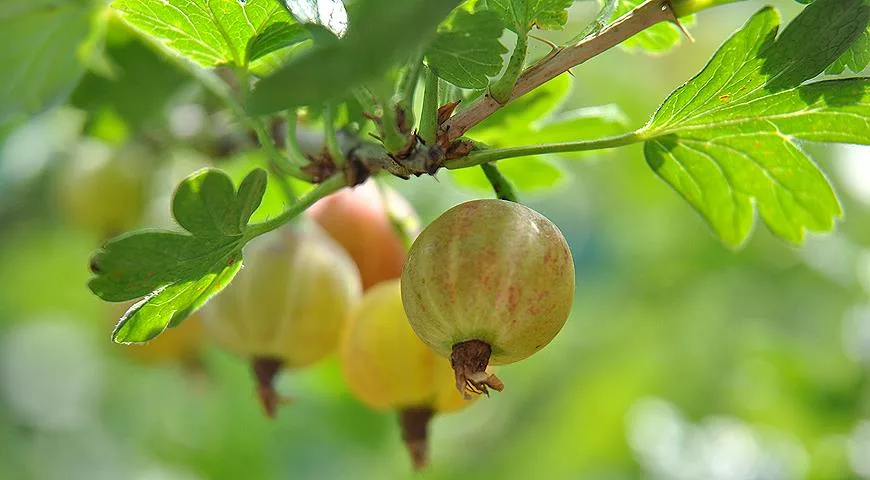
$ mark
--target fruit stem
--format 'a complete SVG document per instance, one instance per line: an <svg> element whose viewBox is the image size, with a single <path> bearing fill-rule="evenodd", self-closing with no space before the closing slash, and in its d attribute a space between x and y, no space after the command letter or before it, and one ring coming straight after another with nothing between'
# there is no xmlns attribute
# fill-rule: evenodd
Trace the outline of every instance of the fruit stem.
<svg viewBox="0 0 870 480"><path fill-rule="evenodd" d="M439 127L437 109L438 111L438 95L440 80L432 70L426 67L424 71L425 84L423 98L423 102L419 126L419 135L423 142L429 145L433 145L436 141L437 134Z"/></svg>
<svg viewBox="0 0 870 480"><path fill-rule="evenodd" d="M470 393L488 395L488 387L500 392L505 388L503 382L494 374L486 372L491 354L491 346L485 342L478 340L471 340L453 345L450 361L455 373L456 387L466 400L472 399Z"/></svg>
<svg viewBox="0 0 870 480"><path fill-rule="evenodd" d="M252 370L257 381L257 390L260 402L264 409L266 415L270 418L275 418L278 404L282 402L274 387L274 380L280 370L282 365L282 361L278 359L270 357L255 357L251 363Z"/></svg>
<svg viewBox="0 0 870 480"><path fill-rule="evenodd" d="M327 151L336 167L341 168L346 162L345 156L339 145L335 126L337 119L336 105L332 102L327 102L324 106L322 113L324 128L325 146Z"/></svg>
<svg viewBox="0 0 870 480"><path fill-rule="evenodd" d="M414 469L418 471L424 468L428 463L428 425L434 414L433 408L427 407L412 407L403 409L399 413L402 432L402 437L409 451Z"/></svg>
<svg viewBox="0 0 870 480"><path fill-rule="evenodd" d="M495 163L483 163L480 166L491 185L498 199L515 202L519 202L513 187L508 179L502 175Z"/></svg>

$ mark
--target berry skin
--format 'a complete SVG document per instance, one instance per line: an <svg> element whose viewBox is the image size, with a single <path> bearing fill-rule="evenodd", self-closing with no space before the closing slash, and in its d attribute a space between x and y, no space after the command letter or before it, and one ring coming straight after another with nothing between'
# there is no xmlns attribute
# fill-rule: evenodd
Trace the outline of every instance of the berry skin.
<svg viewBox="0 0 870 480"><path fill-rule="evenodd" d="M229 286L202 309L206 331L220 345L230 351L251 360L260 385L260 393L267 415L274 416L278 398L270 385L278 370L301 368L317 362L335 350L343 327L361 292L358 270L344 251L314 224L303 227L288 226L253 240L244 251L244 267Z"/></svg>
<svg viewBox="0 0 870 480"><path fill-rule="evenodd" d="M463 408L467 403L453 387L453 374L448 361L435 353L417 337L410 325L402 305L399 280L392 280L380 284L367 291L354 311L343 335L340 350L344 374L349 387L354 394L369 406L379 409L391 409L420 406L432 406L436 412L447 412Z"/></svg>
<svg viewBox="0 0 870 480"><path fill-rule="evenodd" d="M69 222L79 228L91 231L103 237L113 236L136 225L143 214L147 200L146 173L142 168L143 154L132 147L115 152L108 146L92 140L80 146L81 153L70 161L60 173L57 195L59 208Z"/></svg>
<svg viewBox="0 0 870 480"><path fill-rule="evenodd" d="M406 245L397 228L412 236L417 233L419 222L410 204L400 195L392 189L383 189L383 194L371 180L352 189L344 189L318 201L308 209L307 214L329 233L351 256L359 269L364 291L380 282L400 277L406 256ZM399 225L393 225L391 217L397 221Z"/></svg>
<svg viewBox="0 0 870 480"><path fill-rule="evenodd" d="M433 414L451 412L463 408L470 403L454 388L453 373L448 361L435 353L417 337L409 324L402 305L399 279L381 283L367 291L351 316L341 341L340 354L344 376L351 392L364 403L376 409L393 409L399 411L405 440L416 468L424 467L427 459L426 449L427 425Z"/></svg>
<svg viewBox="0 0 870 480"><path fill-rule="evenodd" d="M452 359L458 389L484 390L488 387L499 389L503 386L498 379L484 371L487 364L508 364L528 357L549 343L561 329L569 315L574 295L574 270L572 256L566 241L556 226L542 215L520 204L501 200L475 200L458 205L445 212L422 232L411 248L401 279L403 303L411 325L420 338L442 356Z"/></svg>

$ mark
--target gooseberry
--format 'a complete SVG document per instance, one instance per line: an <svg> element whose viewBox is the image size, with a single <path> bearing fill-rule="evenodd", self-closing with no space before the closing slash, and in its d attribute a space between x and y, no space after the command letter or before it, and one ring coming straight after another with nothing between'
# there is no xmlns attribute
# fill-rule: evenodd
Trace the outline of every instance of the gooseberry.
<svg viewBox="0 0 870 480"><path fill-rule="evenodd" d="M418 336L438 353L452 360L457 389L486 392L487 387L500 390L504 387L499 378L485 372L487 364L508 364L528 357L549 343L561 329L569 315L574 295L574 270L572 256L566 240L556 226L542 215L518 203L499 200L474 200L451 208L424 229L412 246L401 279L403 304L411 325Z"/></svg>
<svg viewBox="0 0 870 480"><path fill-rule="evenodd" d="M112 147L95 140L88 140L79 145L75 155L61 168L57 196L59 208L70 222L76 227L94 232L103 237L113 236L136 225L139 221L146 205L146 171L143 167L143 152L131 145L116 152Z"/></svg>
<svg viewBox="0 0 870 480"><path fill-rule="evenodd" d="M254 373L257 378L260 398L267 415L274 417L279 400L272 385L274 378L280 369L296 369L315 363L336 349L344 324L361 291L358 271L344 250L314 224L287 226L254 239L244 250L244 267L229 286L202 309L205 329L215 342L230 351L251 360Z"/></svg>
<svg viewBox="0 0 870 480"><path fill-rule="evenodd" d="M402 236L414 237L419 228L419 222L411 205L397 192L388 188L380 188L371 180L351 189L344 189L318 201L308 209L308 215L324 228L350 255L359 269L364 291L380 282L400 277L408 248Z"/></svg>
<svg viewBox="0 0 870 480"><path fill-rule="evenodd" d="M377 285L366 292L352 314L345 330L340 347L340 354L344 376L351 392L364 403L373 408L399 410L403 436L416 468L424 466L427 460L427 426L433 414L455 411L469 404L453 387L453 373L447 360L439 356L416 336L403 309L399 279L394 279Z"/></svg>

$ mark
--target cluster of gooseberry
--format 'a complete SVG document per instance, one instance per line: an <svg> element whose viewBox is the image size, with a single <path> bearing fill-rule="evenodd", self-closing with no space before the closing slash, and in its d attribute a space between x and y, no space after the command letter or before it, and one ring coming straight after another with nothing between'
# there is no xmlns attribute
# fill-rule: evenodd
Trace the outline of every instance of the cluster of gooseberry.
<svg viewBox="0 0 870 480"><path fill-rule="evenodd" d="M568 245L555 225L538 213L518 203L501 200L474 200L451 208L419 233L419 221L409 203L394 191L369 181L355 188L340 191L315 203L301 219L252 241L244 250L244 267L229 286L182 326L131 352L143 361L170 359L195 362L206 336L222 347L250 361L263 411L272 418L283 400L272 385L279 371L309 367L337 350L347 386L353 395L371 408L398 411L404 439L416 468L427 462L426 428L434 414L459 410L490 389L501 391L504 384L487 367L522 360L552 341L568 317L574 293L574 267Z"/></svg>
<svg viewBox="0 0 870 480"><path fill-rule="evenodd" d="M405 440L416 468L426 464L426 430L432 415L462 409L478 394L503 388L502 382L487 369L490 364L507 364L526 358L551 341L568 318L574 292L574 271L570 250L560 231L542 215L518 203L499 200L477 200L461 204L444 213L417 236L408 251L404 240L415 237L418 222L410 204L396 193L369 182L353 189L346 189L314 204L302 220L255 240L245 251L245 267L230 286L203 309L204 328L218 344L251 360L261 400L267 414L273 416L280 400L271 384L278 370L301 368L320 360L337 348L347 386L358 399L372 408L398 411Z"/></svg>

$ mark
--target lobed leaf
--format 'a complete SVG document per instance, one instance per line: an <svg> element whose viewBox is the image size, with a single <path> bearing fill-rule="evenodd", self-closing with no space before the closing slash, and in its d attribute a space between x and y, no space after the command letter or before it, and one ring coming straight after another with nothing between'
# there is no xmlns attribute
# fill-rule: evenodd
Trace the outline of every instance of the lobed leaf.
<svg viewBox="0 0 870 480"><path fill-rule="evenodd" d="M439 77L452 84L462 88L479 89L487 88L489 77L498 74L502 67L503 61L502 55L508 50L498 41L504 28L501 18L494 12L483 10L472 13L458 8L439 29L437 36L427 50L425 55L429 66Z"/></svg>
<svg viewBox="0 0 870 480"><path fill-rule="evenodd" d="M228 284L240 267L248 220L261 201L266 185L266 172L258 168L247 175L236 192L228 176L216 170L205 169L190 176L181 183L173 198L172 208L175 218L189 233L162 231L140 231L120 236L108 241L91 259L91 268L94 274L88 285L93 292L104 300L119 302L147 296L126 313L113 333L113 339L119 343L145 342L160 334L167 326L175 326Z"/></svg>
<svg viewBox="0 0 870 480"><path fill-rule="evenodd" d="M726 244L737 247L743 243L751 231L756 206L767 226L778 236L792 242L801 242L806 231L828 231L841 213L839 202L824 176L793 140L870 143L870 79L863 78L802 84L820 73L844 52L866 27L870 6L863 0L818 0L804 10L777 38L779 15L772 7L761 10L720 48L701 73L671 94L641 133L646 140L645 155L651 168L697 209Z"/></svg>
<svg viewBox="0 0 870 480"><path fill-rule="evenodd" d="M175 52L205 67L224 65L246 67L250 62L271 52L300 42L308 38L306 31L295 22L281 3L273 0L165 0L158 2L147 0L115 0L112 5L130 25L146 34Z"/></svg>

